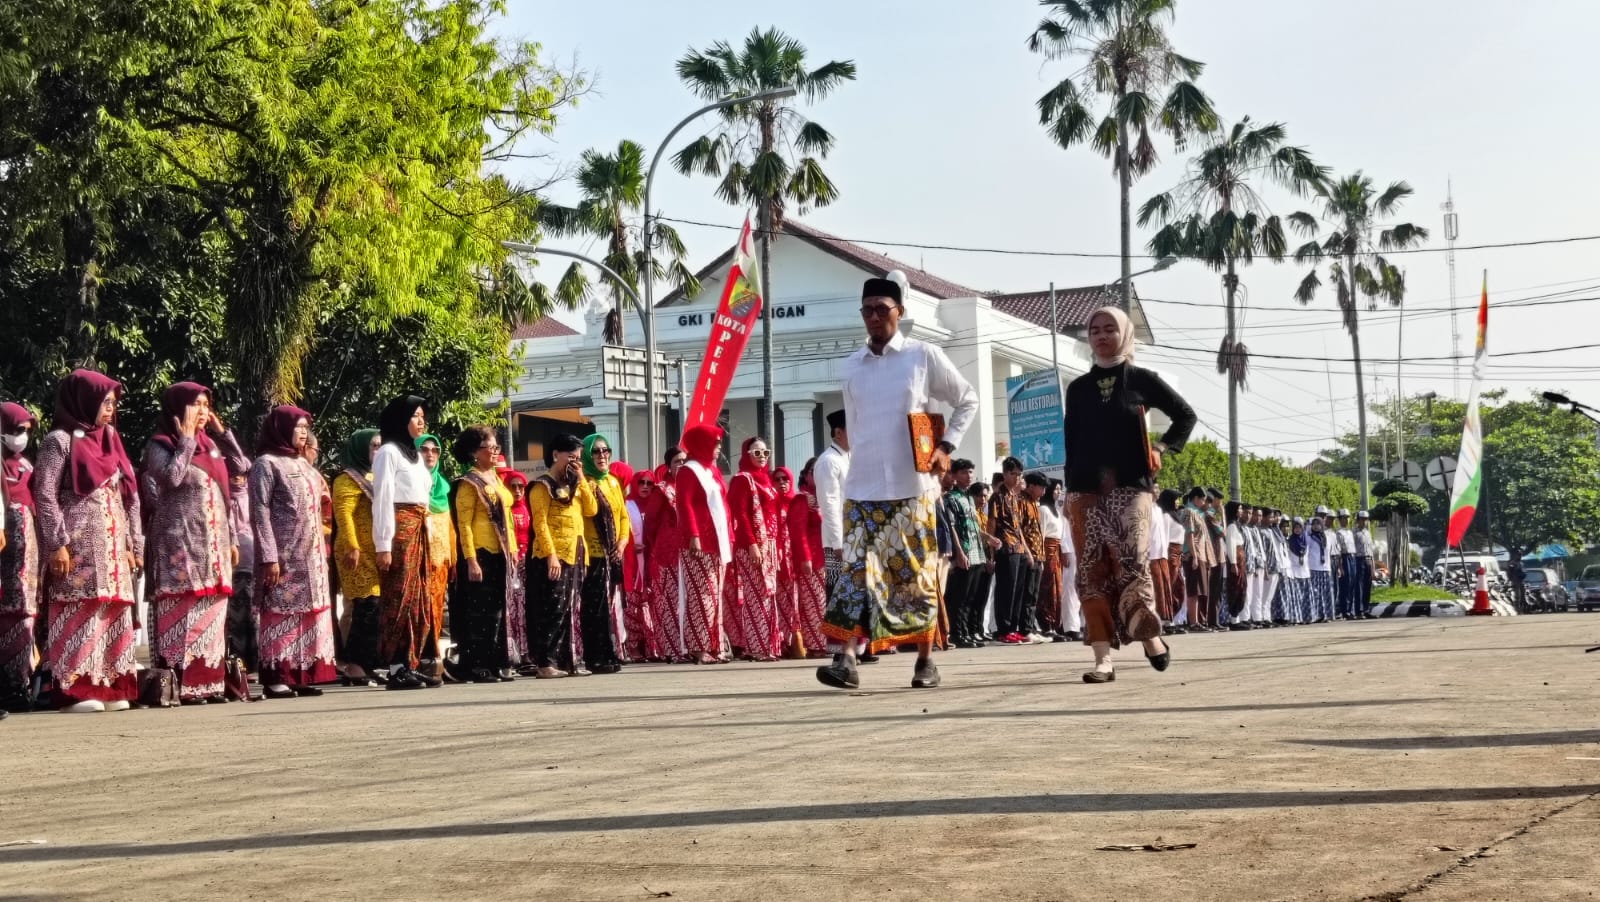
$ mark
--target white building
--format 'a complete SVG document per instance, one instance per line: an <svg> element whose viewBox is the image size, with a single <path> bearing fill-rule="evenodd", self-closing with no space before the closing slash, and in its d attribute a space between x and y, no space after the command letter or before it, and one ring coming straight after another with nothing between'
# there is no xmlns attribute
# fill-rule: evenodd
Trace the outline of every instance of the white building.
<svg viewBox="0 0 1600 902"><path fill-rule="evenodd" d="M1009 451L1004 381L1009 377L1050 368L1052 356L1048 291L1001 295L968 288L791 220L771 251L773 373L776 461L796 471L827 444L824 415L843 406L838 384L839 364L866 340L859 313L862 281L899 268L910 280L901 327L909 336L940 345L981 395L980 413L955 455L972 459L986 472ZM646 450L644 405L629 405L626 448L622 449L617 402L603 399L600 366L604 310L589 312L583 333L549 317L516 330L513 344L523 372L510 397L515 440L508 445L518 468L540 473L545 440L562 433L604 432L619 448L618 458L642 467ZM671 358L684 359L687 383L693 386L731 258L731 249L698 273L703 290L691 300L676 292L659 300L655 313L657 348ZM1090 356L1082 336L1092 310L1116 301L1109 286L1057 289L1058 353L1062 378L1069 380L1086 370ZM762 387L762 347L759 327L751 338L723 409L732 459L742 438L755 434ZM680 409L675 399L660 404L661 448L670 447L680 433ZM635 315L625 320L626 344L642 348L642 325ZM1131 314L1142 342L1153 338L1137 299Z"/></svg>

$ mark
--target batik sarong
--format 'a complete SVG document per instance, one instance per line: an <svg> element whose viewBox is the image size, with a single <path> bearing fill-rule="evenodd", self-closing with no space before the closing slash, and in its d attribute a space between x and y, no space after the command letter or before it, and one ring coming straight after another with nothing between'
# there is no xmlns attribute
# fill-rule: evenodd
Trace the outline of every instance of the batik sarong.
<svg viewBox="0 0 1600 902"><path fill-rule="evenodd" d="M157 597L153 602L155 626L151 641L152 654L165 661L178 677L180 698L201 699L224 694L224 661L226 646L227 595L212 594L206 595L191 594L177 597Z"/></svg>
<svg viewBox="0 0 1600 902"><path fill-rule="evenodd" d="M415 670L433 637L433 601L429 589L429 544L426 532L427 507L418 505L396 508L391 567L382 575L382 612L379 649L381 659L391 666L400 664Z"/></svg>
<svg viewBox="0 0 1600 902"><path fill-rule="evenodd" d="M687 548L682 551L680 559L684 600L684 643L687 654L720 657L727 652L723 644L724 628L722 620L723 588L725 568L717 555Z"/></svg>
<svg viewBox="0 0 1600 902"><path fill-rule="evenodd" d="M845 534L842 556L843 572L833 588L821 628L833 647L857 639L865 639L871 653L905 644L933 642L938 626L938 560L935 507L937 496L931 495L891 501L845 501L843 515Z"/></svg>
<svg viewBox="0 0 1600 902"><path fill-rule="evenodd" d="M1108 494L1068 493L1066 511L1075 548L1078 552L1076 585L1083 611L1086 644L1108 642L1114 649L1126 642L1155 638L1161 635L1161 620L1155 607L1154 588L1149 567L1149 541L1148 492L1138 488L1117 488Z"/></svg>

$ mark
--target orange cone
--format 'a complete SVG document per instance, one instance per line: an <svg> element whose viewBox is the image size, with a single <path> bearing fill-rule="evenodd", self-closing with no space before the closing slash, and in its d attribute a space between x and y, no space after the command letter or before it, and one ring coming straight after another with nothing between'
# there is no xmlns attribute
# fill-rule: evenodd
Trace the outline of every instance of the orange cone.
<svg viewBox="0 0 1600 902"><path fill-rule="evenodd" d="M1490 604L1486 569L1480 565L1476 573L1476 584L1474 596L1474 606L1468 611L1468 615L1492 615L1494 612Z"/></svg>

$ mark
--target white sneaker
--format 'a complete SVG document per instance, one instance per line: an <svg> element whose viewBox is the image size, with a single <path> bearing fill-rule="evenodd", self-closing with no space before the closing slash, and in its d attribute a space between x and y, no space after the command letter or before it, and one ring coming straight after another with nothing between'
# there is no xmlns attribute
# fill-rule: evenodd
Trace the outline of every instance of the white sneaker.
<svg viewBox="0 0 1600 902"><path fill-rule="evenodd" d="M132 703L126 700L107 702L104 706L104 711L123 711L128 710L132 707Z"/></svg>
<svg viewBox="0 0 1600 902"><path fill-rule="evenodd" d="M1038 645L1047 643L1049 640L1045 637L1036 633L1027 634L1027 642L1031 645Z"/></svg>
<svg viewBox="0 0 1600 902"><path fill-rule="evenodd" d="M90 700L76 703L59 709L61 713L100 713L106 711L106 705L98 700Z"/></svg>

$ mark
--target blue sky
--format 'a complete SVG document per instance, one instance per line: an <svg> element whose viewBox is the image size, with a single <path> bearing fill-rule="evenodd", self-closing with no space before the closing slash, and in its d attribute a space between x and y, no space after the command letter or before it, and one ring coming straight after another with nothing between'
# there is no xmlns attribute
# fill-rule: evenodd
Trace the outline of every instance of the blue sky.
<svg viewBox="0 0 1600 902"><path fill-rule="evenodd" d="M1033 102L1069 68L1028 53L1024 42L1043 11L1030 1L809 0L804 3L659 3L561 4L513 0L503 36L541 42L548 62L575 61L594 78L595 91L564 115L547 150L568 164L588 147L612 148L625 136L649 149L699 102L676 80L673 63L686 51L722 39L737 43L753 27L775 25L805 43L813 60L853 59L859 79L805 112L834 132L839 145L826 164L842 197L806 220L840 236L904 243L1112 253L1117 249L1117 193L1108 163L1088 149L1059 150L1038 125ZM1514 8L1484 0L1352 0L1335 6L1279 0L1185 0L1171 32L1177 50L1208 64L1200 82L1227 120L1283 121L1292 140L1339 173L1363 169L1381 184L1403 178L1417 190L1400 217L1435 231L1428 247L1444 247L1439 206L1452 179L1463 246L1600 234L1600 188L1584 176L1600 144L1600 126L1583 108L1592 102L1594 35L1600 34L1600 4L1538 0ZM1484 268L1490 272L1490 352L1545 349L1600 341L1600 300L1494 310L1494 303L1551 294L1600 298L1599 242L1458 252L1456 305L1474 305ZM1332 431L1353 428L1356 406L1349 362L1260 358L1240 410L1244 444L1259 452L1307 461ZM1226 383L1211 364L1224 319L1218 277L1196 263L1138 279L1161 344L1205 352L1150 349L1144 360L1172 372L1202 416L1201 436L1226 435ZM1291 299L1304 268L1288 263L1248 270L1243 339L1253 352L1299 358L1352 356L1329 292L1307 309ZM962 284L1001 291L1092 284L1116 278L1118 261L875 248ZM1410 287L1403 348L1408 359L1451 355L1448 280L1444 253L1401 257ZM1600 406L1600 377L1585 369L1593 349L1494 360L1490 380L1519 392L1561 387ZM654 201L665 216L737 224L742 214L712 197L712 183L667 172L658 177ZM1362 351L1370 357L1396 357L1399 316L1363 313ZM1453 393L1449 363L1417 360L1404 371L1405 391ZM1165 144L1162 165L1134 187L1134 205L1178 182L1186 161ZM731 231L684 226L694 265L700 266L733 242ZM1395 391L1395 366L1384 364L1375 395L1369 367L1369 401ZM1471 355L1473 312L1459 314L1463 353ZM1269 192L1273 212L1289 213L1304 203ZM550 163L527 163L526 179L546 178ZM560 201L575 199L569 182L550 191ZM1465 395L1471 361L1462 360L1459 393Z"/></svg>

